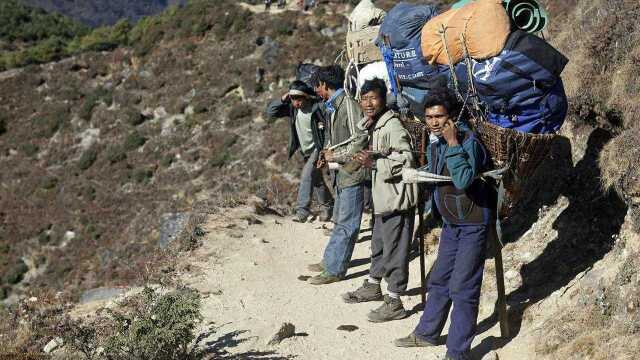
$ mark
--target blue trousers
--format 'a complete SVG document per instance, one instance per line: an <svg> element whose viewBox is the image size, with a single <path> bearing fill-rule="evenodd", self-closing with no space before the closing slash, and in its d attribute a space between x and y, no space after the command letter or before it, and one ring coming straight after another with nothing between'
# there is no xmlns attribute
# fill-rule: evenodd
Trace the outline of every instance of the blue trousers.
<svg viewBox="0 0 640 360"><path fill-rule="evenodd" d="M455 360L468 359L472 341L475 336L480 294L486 253L486 241L488 233L488 226L467 225L463 226L445 224L442 231L437 258L431 273L428 285L428 296L423 314L418 325L414 331L417 336L432 343L436 343L444 327L452 304L451 319L446 345L448 355Z"/></svg>
<svg viewBox="0 0 640 360"><path fill-rule="evenodd" d="M336 199L334 205L334 217L335 225L328 244L325 249L323 260L325 271L335 276L342 277L346 274L348 267L359 233L363 209L363 200L364 196L363 185L357 185L336 190Z"/></svg>

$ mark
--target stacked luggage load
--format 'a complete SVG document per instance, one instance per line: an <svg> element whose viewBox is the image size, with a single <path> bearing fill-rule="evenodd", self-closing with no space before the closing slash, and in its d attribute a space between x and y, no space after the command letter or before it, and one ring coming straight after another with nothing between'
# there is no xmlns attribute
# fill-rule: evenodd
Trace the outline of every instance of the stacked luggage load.
<svg viewBox="0 0 640 360"><path fill-rule="evenodd" d="M502 181L505 192L501 215L506 216L519 199L522 186L533 174L547 153L566 117L568 106L563 84L560 75L569 60L535 33L542 31L548 22L548 15L536 0L463 0L453 5L451 9L439 14L433 5L399 3L386 14L381 10L376 11L370 0L363 0L358 6L372 14L383 14L356 31L367 31L368 49L370 55L375 45L380 55L354 58L355 51L348 54L351 61L361 67L376 63L376 70L370 73L386 79L401 111L413 113L419 119L423 118L422 102L431 89L445 85L454 89L470 114L470 122L491 154L495 169L506 169ZM425 139L423 122L410 124L417 140ZM386 74L381 74L381 60L387 69ZM348 39L355 39L352 32Z"/></svg>

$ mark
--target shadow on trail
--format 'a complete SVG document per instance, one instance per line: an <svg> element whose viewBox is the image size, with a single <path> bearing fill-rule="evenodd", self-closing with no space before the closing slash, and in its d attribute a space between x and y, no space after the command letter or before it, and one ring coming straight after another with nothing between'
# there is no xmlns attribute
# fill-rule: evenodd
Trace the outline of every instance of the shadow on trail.
<svg viewBox="0 0 640 360"><path fill-rule="evenodd" d="M343 280L343 281L348 280L356 279L360 277L365 276L369 274L369 270L367 269L355 273L347 274Z"/></svg>
<svg viewBox="0 0 640 360"><path fill-rule="evenodd" d="M235 348L240 344L247 341L253 337L241 338L240 336L248 332L247 330L237 331L232 331L212 340L206 341L203 347L203 351L204 359L247 360L283 360L296 358L293 356L285 356L279 355L274 351L259 351L253 350L240 353L230 353L227 349ZM212 327L198 337L200 340L209 338L216 333L221 327ZM308 336L304 332L293 336Z"/></svg>
<svg viewBox="0 0 640 360"><path fill-rule="evenodd" d="M350 261L349 268L357 267L363 265L368 264L371 262L371 258L369 257L367 258L355 259Z"/></svg>
<svg viewBox="0 0 640 360"><path fill-rule="evenodd" d="M521 268L522 285L507 296L511 337L506 339L488 337L472 350L474 358L480 358L493 349L498 349L506 345L519 334L525 310L565 286L580 273L589 269L609 252L615 243L614 235L620 232L628 208L614 192L604 193L600 184L601 173L597 162L603 147L612 137L611 133L602 129L595 129L589 136L585 155L575 166L571 166L571 147L566 139L555 144L552 151L553 161L547 160L532 181L537 191L531 192L531 197L523 204L528 211L524 211L505 224L506 242L514 242L538 220L538 212L532 210L553 204L560 195L567 197L570 203L552 224L557 233L557 237L549 243L539 257ZM478 324L478 334L486 331L494 326L499 319L496 312Z"/></svg>

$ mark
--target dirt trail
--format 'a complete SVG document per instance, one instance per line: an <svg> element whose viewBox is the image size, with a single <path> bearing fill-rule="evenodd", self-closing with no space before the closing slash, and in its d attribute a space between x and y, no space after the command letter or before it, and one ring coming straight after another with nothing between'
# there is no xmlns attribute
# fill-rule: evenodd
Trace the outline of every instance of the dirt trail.
<svg viewBox="0 0 640 360"><path fill-rule="evenodd" d="M405 307L414 311L408 319L382 324L374 324L366 321L366 313L380 303L344 304L339 295L359 286L367 274L369 263L370 231L364 230L356 247L346 281L319 287L313 286L297 278L312 275L305 265L319 261L327 239L320 223L298 224L287 218L268 216L257 216L264 223L249 225L246 219L251 214L248 209L238 208L211 216L204 227L208 233L201 248L197 250L189 261L195 270L183 277L184 281L205 294L203 310L206 323L214 323L220 328L209 338L230 353L229 357L245 359L277 359L291 356L301 359L383 359L400 357L404 359L441 359L445 351L444 345L431 349L400 349L393 346L392 339L409 334L417 323L421 314L417 309L420 302L419 287L419 260L412 260L410 268L409 296L402 296ZM526 329L521 329L517 338L498 351L501 359L534 359L533 347L527 344ZM499 337L499 326L494 326L476 338L473 348L474 358L496 358L490 351ZM295 324L297 336L285 340L277 346L267 346L268 342L284 322ZM489 316L494 306L481 306L481 320ZM339 325L355 325L358 329L351 332L336 330ZM487 275L487 281L494 283L493 275ZM430 253L428 264L432 263L434 254ZM366 218L362 224L369 224ZM494 296L490 291L486 296Z"/></svg>

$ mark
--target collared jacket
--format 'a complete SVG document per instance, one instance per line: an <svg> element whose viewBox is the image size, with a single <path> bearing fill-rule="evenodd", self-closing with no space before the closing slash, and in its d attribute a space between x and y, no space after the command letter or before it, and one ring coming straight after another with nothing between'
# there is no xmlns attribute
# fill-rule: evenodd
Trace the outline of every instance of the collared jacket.
<svg viewBox="0 0 640 360"><path fill-rule="evenodd" d="M432 209L441 216L445 223L459 225L488 225L494 220L495 204L495 197L491 186L485 180L478 178L489 160L487 153L483 146L471 131L462 130L457 134L460 145L451 148L442 137L429 144L427 151L427 159L430 172L451 177L453 182L437 184L433 187L432 196Z"/></svg>
<svg viewBox="0 0 640 360"><path fill-rule="evenodd" d="M415 168L415 158L413 154L413 147L410 134L404 127L395 112L390 110L381 115L374 125L371 137L372 151L383 153L393 150L389 155L377 159L372 170L372 194L374 205L374 214L384 215L412 209L416 206L418 191L417 184L402 184L402 168ZM367 119L363 117L358 126L364 130Z"/></svg>
<svg viewBox="0 0 640 360"><path fill-rule="evenodd" d="M343 165L352 160L354 155L360 151L366 149L368 145L368 136L366 131L358 127L358 123L362 117L362 113L359 104L353 99L341 92L336 98L332 100L332 105L335 110L331 115L329 130L330 134L328 146L332 148L334 154L335 162ZM370 170L363 167L361 167L356 171L349 173L340 168L335 175L334 184L339 189L364 183L370 179Z"/></svg>
<svg viewBox="0 0 640 360"><path fill-rule="evenodd" d="M267 118L289 117L290 133L288 147L288 155L290 159L300 147L300 143L296 129L297 110L292 105L290 101L283 102L280 98L269 103L265 113ZM313 100L312 111L312 133L315 149L319 151L323 149L326 138L325 134L328 121L328 115L322 102Z"/></svg>

